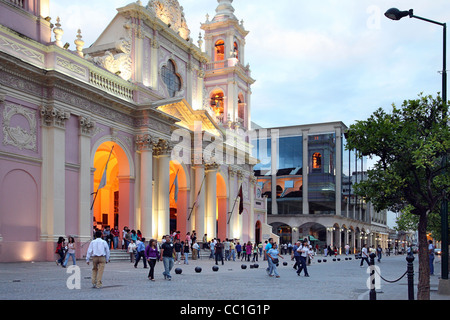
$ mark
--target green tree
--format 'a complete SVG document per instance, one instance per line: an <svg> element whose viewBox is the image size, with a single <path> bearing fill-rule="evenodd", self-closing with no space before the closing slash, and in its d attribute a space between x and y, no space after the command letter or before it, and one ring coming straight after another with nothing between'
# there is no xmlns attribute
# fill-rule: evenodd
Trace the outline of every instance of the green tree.
<svg viewBox="0 0 450 320"><path fill-rule="evenodd" d="M418 299L423 300L429 300L430 296L429 272L427 241L428 215L433 212L438 212L443 196L443 190L450 191L450 180L448 167L443 171L442 157L450 151L450 133L448 125L448 107L439 96L435 99L431 96L419 95L418 99L405 101L400 109L394 105L391 113L387 113L381 108L376 111L366 120L357 122L349 127L347 149L357 150L360 156L366 156L376 160L374 167L368 171L368 179L357 184L355 188L357 194L364 197L373 204L376 210L382 210L386 209L397 212L407 211L416 216L418 220L419 254L419 268Z"/></svg>

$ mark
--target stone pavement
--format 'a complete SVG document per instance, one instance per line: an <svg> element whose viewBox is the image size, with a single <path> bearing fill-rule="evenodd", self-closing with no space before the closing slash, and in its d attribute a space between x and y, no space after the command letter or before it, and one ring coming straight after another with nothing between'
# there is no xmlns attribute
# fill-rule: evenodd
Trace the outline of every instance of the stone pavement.
<svg viewBox="0 0 450 320"><path fill-rule="evenodd" d="M49 262L0 264L0 299L5 300L158 300L172 299L177 300L300 300L369 300L369 291L366 284L369 276L366 265L361 269L359 260L344 261L345 256L340 256L341 261L334 261L328 256L327 262L317 263L323 256L316 256L309 268L310 277L297 276L289 256L284 256L278 268L280 278L268 277L265 270L267 265L266 261L258 261L259 268L248 268L252 262L226 261L224 265L219 264L218 272L213 272L214 261L208 259L190 260L188 265L176 265L172 271L172 281L164 280L162 275L163 267L162 261L157 263L155 271L155 283L147 279L148 269L144 269L141 261L137 269L129 261L111 262L106 265L102 289L93 289L91 283L91 265L87 265L84 260L77 260L79 275L79 289L69 289L68 284L73 287L77 282L73 280L77 274L70 271L71 261L66 269ZM406 256L384 257L379 265L382 277L388 280L394 280L403 275L407 268ZM408 300L406 275L398 282L392 284L381 281L381 288L377 290L377 300ZM437 293L440 269L440 262L438 257L435 267L437 275L431 277L431 300L449 300L450 296L442 296ZM414 262L415 270L415 296L417 293L418 263L417 258ZM182 268L182 275L175 274L175 268ZM197 274L194 269L199 265L203 271ZM246 264L248 269L242 269L241 264ZM282 265L286 261L288 266Z"/></svg>

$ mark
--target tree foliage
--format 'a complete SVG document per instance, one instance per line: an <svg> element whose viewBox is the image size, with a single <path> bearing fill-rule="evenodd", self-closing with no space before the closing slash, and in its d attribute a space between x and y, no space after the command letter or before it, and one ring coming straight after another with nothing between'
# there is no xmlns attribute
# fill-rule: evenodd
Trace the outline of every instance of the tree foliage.
<svg viewBox="0 0 450 320"><path fill-rule="evenodd" d="M355 186L356 193L372 203L377 211L386 209L395 212L407 211L416 216L417 226L419 233L419 259L425 260L427 254L426 249L426 236L428 225L428 214L439 212L444 190L450 191L450 174L448 168L448 163L443 167L442 159L450 150L450 133L448 123L448 107L439 96L437 97L419 95L418 99L405 101L400 108L393 105L392 113L387 113L381 108L376 111L366 121L359 121L350 127L347 136L347 149L356 150L360 156L366 156L377 160L373 168L368 171L368 179L359 183ZM429 273L425 262L420 263L421 269L419 279L419 292L418 296L424 298L429 297Z"/></svg>

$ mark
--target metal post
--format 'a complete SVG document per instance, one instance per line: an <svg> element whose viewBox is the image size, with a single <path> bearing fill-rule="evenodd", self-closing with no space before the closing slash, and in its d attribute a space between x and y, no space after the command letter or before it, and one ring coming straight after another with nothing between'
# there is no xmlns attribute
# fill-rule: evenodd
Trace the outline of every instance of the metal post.
<svg viewBox="0 0 450 320"><path fill-rule="evenodd" d="M408 263L407 264L408 287L408 300L414 300L414 268L413 263L414 259L415 259L413 255L408 255L406 259Z"/></svg>
<svg viewBox="0 0 450 320"><path fill-rule="evenodd" d="M448 260L449 253L448 244L448 204L447 195L445 189L443 191L443 197L441 205L441 241L442 245L441 274L441 279L448 280L448 267L449 269ZM444 108L447 104L447 81L446 58L446 44L447 28L445 22L443 25L444 30L443 41L443 53L444 57L443 62L443 72L442 76L443 88L443 94L442 92ZM446 175L447 158L447 154L445 154L442 161L442 166L444 170L442 175Z"/></svg>
<svg viewBox="0 0 450 320"><path fill-rule="evenodd" d="M375 257L376 257L375 253L372 253L369 255L370 259L370 275L371 285L370 292L369 296L370 300L377 300L376 296L375 281L376 277L375 276Z"/></svg>

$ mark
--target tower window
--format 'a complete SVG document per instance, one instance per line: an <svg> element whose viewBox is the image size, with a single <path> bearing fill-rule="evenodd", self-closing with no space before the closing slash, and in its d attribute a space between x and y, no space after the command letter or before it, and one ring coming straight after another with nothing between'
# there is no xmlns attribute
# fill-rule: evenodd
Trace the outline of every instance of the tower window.
<svg viewBox="0 0 450 320"><path fill-rule="evenodd" d="M220 61L225 60L225 44L223 40L218 40L215 45L215 61Z"/></svg>
<svg viewBox="0 0 450 320"><path fill-rule="evenodd" d="M314 153L312 157L312 161L313 169L321 169L321 167L322 157L320 153Z"/></svg>
<svg viewBox="0 0 450 320"><path fill-rule="evenodd" d="M170 97L174 97L176 93L177 92L181 90L181 78L176 72L176 67L173 61L169 60L167 64L168 65L163 66L161 70L161 75L164 83L166 84Z"/></svg>

